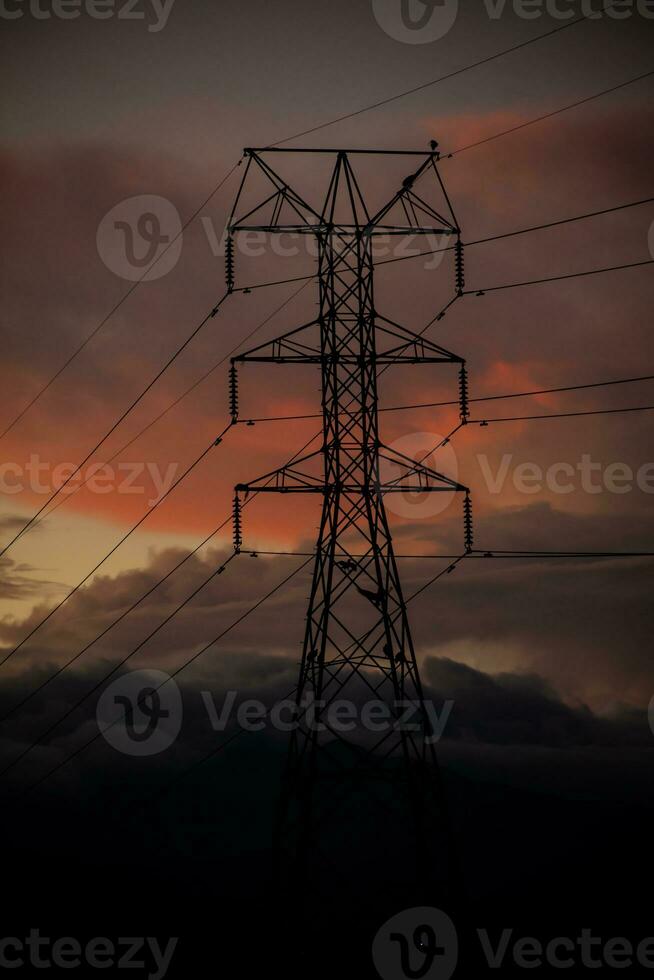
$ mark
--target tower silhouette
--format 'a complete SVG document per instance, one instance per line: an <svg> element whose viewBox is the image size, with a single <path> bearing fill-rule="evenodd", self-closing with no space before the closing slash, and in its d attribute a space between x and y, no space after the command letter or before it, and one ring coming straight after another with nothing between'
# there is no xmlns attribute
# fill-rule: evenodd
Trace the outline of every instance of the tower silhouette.
<svg viewBox="0 0 654 980"><path fill-rule="evenodd" d="M229 224L228 258L233 278L234 238L245 231L313 236L317 251L318 317L233 359L231 379L232 414L238 414L236 364L247 362L314 365L321 371L322 447L236 489L234 528L237 548L241 545L240 498L251 493L318 494L323 500L295 704L296 727L291 735L279 817L277 841L280 874L292 888L315 885L316 877L336 861L353 868L374 835L383 834L390 861L401 864L406 881L447 877L442 868L450 859L431 720L427 711L384 502L387 493L463 493L469 511L468 489L422 463L384 445L378 426L378 379L390 365L453 364L460 370L461 420L467 421L467 381L463 359L380 314L375 305L375 236L438 236L445 247L454 243L456 292L463 291L463 249L460 232L438 169L436 143L429 153L334 150L245 150L247 164ZM370 211L351 161L356 154L379 154L375 159L402 156L419 164L380 209ZM319 204L310 204L270 162L271 158L295 168L316 153L329 155L329 167ZM366 702L387 706L386 722L363 724ZM348 697L360 722L336 723L334 709ZM466 525L466 546L471 547L471 526ZM428 196L443 202L439 211ZM421 188L429 180L429 195Z"/></svg>

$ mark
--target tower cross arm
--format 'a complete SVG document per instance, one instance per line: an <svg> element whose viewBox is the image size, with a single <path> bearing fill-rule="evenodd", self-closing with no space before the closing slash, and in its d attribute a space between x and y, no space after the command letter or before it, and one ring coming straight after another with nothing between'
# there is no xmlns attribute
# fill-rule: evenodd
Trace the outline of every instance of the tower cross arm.
<svg viewBox="0 0 654 980"><path fill-rule="evenodd" d="M397 476L382 483L381 488L383 493L394 492L436 492L447 491L469 494L469 488L425 465L423 461L415 461L401 452L382 445L379 450L379 458L382 469L392 468L393 471L400 470ZM412 485L408 481L417 480L417 485Z"/></svg>

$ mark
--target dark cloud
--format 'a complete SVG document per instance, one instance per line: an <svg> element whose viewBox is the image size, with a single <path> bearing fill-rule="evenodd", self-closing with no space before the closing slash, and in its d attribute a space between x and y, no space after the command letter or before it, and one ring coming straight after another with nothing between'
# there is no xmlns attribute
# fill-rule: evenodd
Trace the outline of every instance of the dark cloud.
<svg viewBox="0 0 654 980"><path fill-rule="evenodd" d="M43 571L25 563L17 563L6 556L0 559L0 599L25 601L39 599L49 599L61 592L64 588L63 584L53 580L42 577ZM3 632L3 626L0 622L0 637Z"/></svg>
<svg viewBox="0 0 654 980"><path fill-rule="evenodd" d="M635 562L529 562L471 559L409 606L428 692L437 706L450 699L456 703L446 734L447 741L498 746L568 748L646 747L650 739L645 709L654 678L644 639L650 627L646 618L636 621L629 611L643 606L647 583ZM231 689L243 697L259 697L267 703L289 696L295 687L309 580L309 568L177 676L188 698L199 712L198 691L208 689L219 698ZM228 554L214 550L190 561L17 714L5 736L18 744L65 713L81 696L122 672L121 662L223 563ZM10 709L84 648L179 561L180 552L170 551L154 556L148 569L101 577L78 594L8 663L2 693L2 711ZM156 668L172 673L227 629L288 574L302 559L255 560L245 555L234 562L128 661L130 668ZM85 731L92 731L95 694L49 738L51 756L65 750ZM48 608L40 605L24 622L3 623L4 657L37 623ZM425 562L404 563L407 595L427 579ZM614 657L615 623L631 620L628 634L623 630L620 660ZM611 683L612 699L600 716L593 709ZM207 733L192 710L189 724L201 743ZM343 694L358 701L368 694L355 683ZM438 649L458 651L462 659L442 655ZM532 519L542 524L543 514L537 509Z"/></svg>
<svg viewBox="0 0 654 980"><path fill-rule="evenodd" d="M646 711L625 711L613 719L599 718L585 705L570 706L562 702L553 688L542 678L536 675L504 673L491 676L451 660L428 657L425 663L424 676L437 701L450 699L455 702L447 730L447 737L456 740L511 746L544 746L564 748L587 746L635 746L653 748Z"/></svg>
<svg viewBox="0 0 654 980"><path fill-rule="evenodd" d="M488 673L514 672L540 675L567 704L583 701L602 713L619 710L621 703L645 707L654 689L654 671L649 653L652 560L646 559L471 558L410 603L410 615L419 656L446 656ZM100 659L115 661L132 651L206 580L208 584L140 650L131 663L168 667L180 663L227 628L306 559L298 558L253 559L247 553L231 563L224 574L214 575L230 553L211 549L188 561L84 655L82 665ZM156 554L145 569L100 577L76 594L11 661L15 670L65 662L90 642L179 563L184 553L172 550ZM479 548L515 549L616 550L639 548L639 522L623 523L589 515L575 516L539 504L484 516L476 528ZM294 650L299 660L311 571L309 566L189 668L193 676L211 676L210 666L224 648L232 651L235 666L244 655L289 657ZM396 538L396 551L406 553L419 549L449 552L461 532L458 515L453 514L433 526L430 521L403 525ZM410 596L448 563L431 560L401 560L405 596ZM1 626L5 650L11 650L44 616L49 607L42 603L24 619L5 620ZM299 550L310 550L309 540Z"/></svg>
<svg viewBox="0 0 654 980"><path fill-rule="evenodd" d="M0 517L0 533L10 535L11 533L12 536L22 529L26 523L25 518L18 515L7 514Z"/></svg>

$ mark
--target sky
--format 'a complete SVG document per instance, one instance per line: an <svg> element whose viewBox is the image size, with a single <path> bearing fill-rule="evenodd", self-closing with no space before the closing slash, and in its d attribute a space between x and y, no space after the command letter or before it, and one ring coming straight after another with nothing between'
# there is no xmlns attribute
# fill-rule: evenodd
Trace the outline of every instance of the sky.
<svg viewBox="0 0 654 980"><path fill-rule="evenodd" d="M575 3L531 5L528 18L521 4L445 4L420 40L383 2L170 4L110 5L104 20L83 4L64 20L55 4L4 4L2 185L4 189L2 427L7 426L88 335L106 321L83 350L2 440L1 536L8 542L48 499L47 490L82 460L224 293L223 231L243 170L233 171L245 146L264 146L368 106L565 25ZM451 156L447 154L636 77L651 69L653 12L645 4L595 16L524 48L285 145L426 150L434 137L445 155L439 167L467 243L652 197L651 77L529 127ZM231 296L83 469L112 460L112 475L57 499L57 512L33 527L2 558L0 642L8 652L89 572L228 424L228 356L308 321L316 308L315 288L291 284ZM537 677L567 706L583 706L605 718L648 707L654 688L649 650L651 561L646 559L469 561L418 600L412 613L419 658L440 657L483 673ZM471 487L477 547L486 550L654 551L650 413L467 426L434 462ZM472 398L651 374L652 275L649 267L463 297L426 335L467 360ZM318 429L312 419L236 427L6 667L9 676L62 661L110 620L138 583L170 569L229 516L233 486L278 467ZM651 203L465 249L467 285L474 290L652 259L654 208ZM450 300L453 284L452 256L392 264L377 271L377 304L384 314L418 331ZM296 367L246 366L241 373L241 416L245 418L319 412L317 377ZM270 498L255 501L245 514L245 547L274 551L310 551L319 517L314 504ZM458 554L462 543L460 501L436 513L409 498L389 504L397 552L404 555ZM579 412L652 403L652 381L480 404L476 418ZM249 604L258 586L286 573L291 558L243 559L187 613L201 636L199 608L211 622ZM300 642L308 579L233 638L234 650L283 657ZM152 278L136 285L123 238L111 238L113 221L134 222L143 210L154 210L169 231L190 222ZM393 369L379 384L383 407L457 399L457 372L441 364ZM456 425L456 406L391 412L382 416L383 440L415 454ZM237 285L305 275L313 260L305 254L284 256L274 247L237 250ZM163 664L191 642L174 623L147 650L148 663ZM200 552L187 585L231 547L228 527ZM153 622L171 595L162 590L128 623L119 648L137 638L137 617ZM405 558L401 563L410 588L434 575L439 560ZM400 172L381 168L366 175L373 194L391 197ZM89 652L88 664L116 649L115 634ZM141 435L142 430L206 374L206 378ZM169 585L181 597L183 578Z"/></svg>

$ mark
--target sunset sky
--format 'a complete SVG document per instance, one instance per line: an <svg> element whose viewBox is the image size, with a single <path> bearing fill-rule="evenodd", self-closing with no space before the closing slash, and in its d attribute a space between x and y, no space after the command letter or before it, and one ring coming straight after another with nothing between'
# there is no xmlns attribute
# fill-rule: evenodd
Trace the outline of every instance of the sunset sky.
<svg viewBox="0 0 654 980"><path fill-rule="evenodd" d="M243 146L265 146L469 64L564 23L545 13L540 19L489 15L483 4L465 5L447 36L425 44L404 44L382 30L368 2L187 4L177 0L163 29L150 32L152 10L144 20L36 19L28 14L4 24L2 185L4 189L2 412L3 429L133 285L106 266L95 243L102 219L121 202L141 194L166 198L185 222L241 156ZM651 654L651 561L471 561L417 600L412 612L419 656L446 657L484 672L537 676L561 701L608 715L647 706L654 688ZM651 412L505 424L460 431L447 455L473 493L477 548L654 551ZM25 467L34 455L49 475L59 463L78 463L224 293L224 260L217 247L238 186L238 170L185 230L179 260L165 276L139 285L74 362L3 440L2 539L9 540L47 498L30 489ZM467 242L651 197L654 150L651 77L531 127L443 160L440 169ZM467 359L472 397L652 374L652 267L465 297L426 335ZM445 154L650 71L654 21L638 16L592 20L449 80L289 144L422 149L435 137ZM229 515L233 486L283 464L320 426L310 420L238 427L101 569L101 573L6 666L9 673L65 658L154 580ZM11 548L2 563L0 642L8 651L100 560L157 497L151 480L137 476L134 492L77 493ZM650 204L466 250L467 287L481 288L651 259L654 207ZM294 284L233 296L93 459L102 464L184 391L238 346L251 347L313 317L316 289L311 283L247 343L243 340L299 288ZM227 424L227 362L113 461L178 476ZM181 619L138 659L166 668L180 651L211 637L224 617L249 604L292 567L292 558L255 562L245 556ZM419 331L453 294L452 259L448 254L436 269L416 260L379 269L376 300L382 313ZM317 375L305 368L249 366L241 372L241 417L318 412ZM245 511L246 547L290 551L311 549L319 514L314 506L270 497ZM295 657L300 644L308 575L229 641L232 651ZM649 405L654 391L651 382L482 404L473 413L479 418ZM459 553L462 548L460 500L440 514L414 518L410 503L392 519L399 554ZM430 365L387 371L380 385L383 406L457 398L456 370ZM599 470L600 492L587 492L577 470L571 493L515 486L521 464L579 466L586 456ZM381 417L385 442L447 434L456 422L456 408L390 413ZM268 255L256 259L237 255L238 286L304 274L312 260ZM231 546L228 527L169 588L180 599ZM167 606L165 592L89 658L128 648ZM600 483L611 464L626 464L634 474L629 492L611 493ZM408 592L435 573L439 562L402 560ZM378 191L389 197L396 190L397 169L385 185L378 174ZM488 484L499 472L505 473L497 493Z"/></svg>

